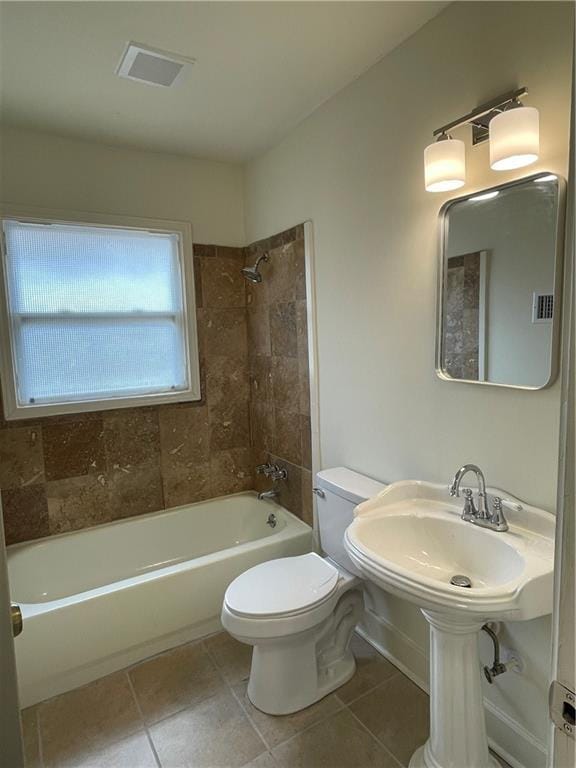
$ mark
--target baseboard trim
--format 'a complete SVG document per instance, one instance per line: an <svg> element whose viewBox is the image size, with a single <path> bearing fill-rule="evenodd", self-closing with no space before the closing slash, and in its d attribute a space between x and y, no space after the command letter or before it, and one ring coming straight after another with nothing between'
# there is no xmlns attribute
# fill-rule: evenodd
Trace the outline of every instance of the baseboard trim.
<svg viewBox="0 0 576 768"><path fill-rule="evenodd" d="M427 693L429 693L428 683L417 674L408 665L391 653L377 641L371 637L365 629L361 627L357 627L356 632L373 647L385 658L397 668L419 687ZM395 629L387 623L387 627L391 632Z"/></svg>
<svg viewBox="0 0 576 768"><path fill-rule="evenodd" d="M386 618L377 614L376 611L371 608L365 608L365 613L396 636L401 640L403 644L417 654L427 658L427 654L425 650L408 635L392 623Z"/></svg>
<svg viewBox="0 0 576 768"><path fill-rule="evenodd" d="M512 768L545 768L547 759L547 746L515 720L493 703L485 698L484 705L486 716L486 723L489 734L488 740L491 748L500 756L509 763ZM517 756L513 756L502 744L510 740L510 732L514 733L516 745L518 745Z"/></svg>

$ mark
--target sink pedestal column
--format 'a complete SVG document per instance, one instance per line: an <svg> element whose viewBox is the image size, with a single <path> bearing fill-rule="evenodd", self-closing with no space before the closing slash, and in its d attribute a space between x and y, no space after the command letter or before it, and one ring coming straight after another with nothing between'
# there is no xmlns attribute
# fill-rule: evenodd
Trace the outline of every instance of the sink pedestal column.
<svg viewBox="0 0 576 768"><path fill-rule="evenodd" d="M486 734L478 646L478 634L484 622L468 617L422 610L430 626L430 738L413 756L409 764L410 768L498 768L498 763L489 754Z"/></svg>

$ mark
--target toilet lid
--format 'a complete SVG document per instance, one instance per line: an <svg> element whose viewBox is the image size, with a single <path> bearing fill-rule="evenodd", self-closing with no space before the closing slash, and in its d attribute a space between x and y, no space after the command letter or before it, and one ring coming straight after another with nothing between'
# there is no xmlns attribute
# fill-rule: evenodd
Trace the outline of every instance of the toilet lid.
<svg viewBox="0 0 576 768"><path fill-rule="evenodd" d="M338 579L338 569L313 552L306 555L276 559L262 563L248 570L235 579L229 586L225 595L226 606L236 613L257 618L275 615L293 613L313 606L327 598L335 589Z"/></svg>

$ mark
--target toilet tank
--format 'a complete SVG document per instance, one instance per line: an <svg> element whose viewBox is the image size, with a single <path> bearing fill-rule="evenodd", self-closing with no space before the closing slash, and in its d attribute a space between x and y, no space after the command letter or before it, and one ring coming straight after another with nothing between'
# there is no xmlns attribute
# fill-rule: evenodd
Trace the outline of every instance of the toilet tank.
<svg viewBox="0 0 576 768"><path fill-rule="evenodd" d="M358 575L358 571L349 558L345 550L343 540L344 532L353 520L353 510L357 505L381 492L386 486L379 482L344 467L321 470L316 476L315 490L317 498L317 513L320 541L323 552L334 561L348 571Z"/></svg>

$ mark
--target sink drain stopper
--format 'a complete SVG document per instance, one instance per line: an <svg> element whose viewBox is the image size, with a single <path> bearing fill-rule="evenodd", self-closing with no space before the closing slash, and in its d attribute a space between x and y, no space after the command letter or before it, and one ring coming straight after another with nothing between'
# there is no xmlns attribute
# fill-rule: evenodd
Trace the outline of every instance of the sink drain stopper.
<svg viewBox="0 0 576 768"><path fill-rule="evenodd" d="M471 588L472 584L470 578L464 575L457 574L453 576L450 580L450 584L460 587L465 588Z"/></svg>

